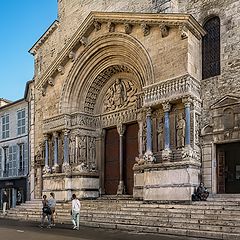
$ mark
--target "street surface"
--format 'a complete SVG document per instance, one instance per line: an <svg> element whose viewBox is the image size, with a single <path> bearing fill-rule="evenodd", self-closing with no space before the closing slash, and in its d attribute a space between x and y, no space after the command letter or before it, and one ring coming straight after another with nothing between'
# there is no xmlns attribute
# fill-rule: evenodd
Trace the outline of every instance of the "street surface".
<svg viewBox="0 0 240 240"><path fill-rule="evenodd" d="M71 225L56 224L56 226L50 229L46 228L40 228L39 223L33 222L29 222L13 220L5 219L0 217L0 240L63 240L207 240L206 238L197 238L169 236L157 234L147 234L121 231L104 229L93 228L85 227L81 227L79 231L73 230L71 229Z"/></svg>

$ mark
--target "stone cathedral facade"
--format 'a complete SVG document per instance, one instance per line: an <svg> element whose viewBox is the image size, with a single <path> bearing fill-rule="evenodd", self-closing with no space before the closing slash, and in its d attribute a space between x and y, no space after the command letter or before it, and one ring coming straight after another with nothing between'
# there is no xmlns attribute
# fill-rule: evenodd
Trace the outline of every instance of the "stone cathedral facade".
<svg viewBox="0 0 240 240"><path fill-rule="evenodd" d="M212 194L240 193L240 187L240 57L240 28L240 4L238 0L205 0L201 1L187 0L125 0L121 1L109 0L58 0L58 19L47 30L29 51L35 58L35 71L34 80L31 86L31 114L35 116L31 122L30 139L32 148L31 167L31 198L40 198L43 193L54 192L58 200L69 200L73 192L80 198L95 198L105 195L130 195L137 199L154 201L159 200L191 200L191 195L198 184L203 181Z"/></svg>

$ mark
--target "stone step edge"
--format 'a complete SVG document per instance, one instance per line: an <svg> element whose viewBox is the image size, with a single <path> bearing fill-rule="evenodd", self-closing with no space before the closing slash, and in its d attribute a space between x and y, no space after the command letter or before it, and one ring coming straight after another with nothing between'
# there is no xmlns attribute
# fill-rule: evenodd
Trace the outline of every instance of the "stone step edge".
<svg viewBox="0 0 240 240"><path fill-rule="evenodd" d="M149 227L141 225L136 225L132 226L128 224L110 224L94 222L90 221L91 222L81 221L80 226L92 227L97 228L101 228L114 229L124 231L133 231L145 233L158 234L176 235L180 236L197 237L203 237L208 238L222 240L239 240L240 238L240 234L231 233L227 232L218 232L203 230L184 229L178 228L156 227ZM59 222L56 224L62 224L71 226L70 219L69 219L68 223L64 222L64 223ZM40 222L40 218L35 218L32 222Z"/></svg>
<svg viewBox="0 0 240 240"><path fill-rule="evenodd" d="M222 224L224 225L205 222L198 223L196 222L185 222L184 223L187 227L185 228L187 229L191 229L191 228L196 230L197 228L202 226L203 227L212 227L214 226L221 229L222 227L227 228L229 228L229 230L235 230L232 228L239 228L239 225L235 226L229 225ZM87 216L82 216L82 220L83 219L88 222L103 223L105 219L105 224L109 224L113 221L112 220L111 218L106 219L107 218L94 218L96 219L92 220L91 216L89 220ZM16 219L16 218L24 220L32 220L36 219L37 220L41 219L41 215L38 216L34 215L28 216L30 215L14 216L8 215L7 218ZM133 219L129 219L119 218L120 219L115 219L119 221L114 223L115 224L127 224L129 225ZM62 222L69 221L70 217L64 216L62 217L56 217L56 222ZM174 228L178 227L175 225L183 224L183 223L183 222L175 221L174 222L174 218L173 221L167 222ZM141 224L142 226L151 227L158 227L150 224L143 225L145 224ZM133 225L138 226L137 222L133 224L130 225ZM218 232L223 232L220 230L218 230ZM163 223L164 221L163 222L159 222L159 224ZM236 233L239 233L235 231L233 231ZM164 227L162 226L157 226L160 227ZM198 226L196 229L196 225ZM125 219L125 223L124 221Z"/></svg>

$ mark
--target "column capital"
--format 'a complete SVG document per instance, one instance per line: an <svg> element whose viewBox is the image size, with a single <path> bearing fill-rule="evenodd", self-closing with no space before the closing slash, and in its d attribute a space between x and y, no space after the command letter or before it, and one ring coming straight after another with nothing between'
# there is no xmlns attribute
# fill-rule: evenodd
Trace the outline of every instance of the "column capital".
<svg viewBox="0 0 240 240"><path fill-rule="evenodd" d="M70 131L69 129L65 129L63 130L64 136L68 136Z"/></svg>
<svg viewBox="0 0 240 240"><path fill-rule="evenodd" d="M48 134L44 134L43 137L44 137L44 141L50 140L49 139L49 135Z"/></svg>
<svg viewBox="0 0 240 240"><path fill-rule="evenodd" d="M164 112L169 112L171 109L171 104L169 102L166 102L162 103L162 105Z"/></svg>
<svg viewBox="0 0 240 240"><path fill-rule="evenodd" d="M54 138L58 138L59 135L58 132L53 132L53 136Z"/></svg>
<svg viewBox="0 0 240 240"><path fill-rule="evenodd" d="M152 113L152 111L151 107L148 107L146 111L146 115L147 117L151 117Z"/></svg>
<svg viewBox="0 0 240 240"><path fill-rule="evenodd" d="M190 107L193 101L194 100L190 97L187 97L182 99L182 103L183 103L185 107Z"/></svg>
<svg viewBox="0 0 240 240"><path fill-rule="evenodd" d="M120 136L123 136L126 129L126 126L124 124L121 124L117 125L117 130Z"/></svg>

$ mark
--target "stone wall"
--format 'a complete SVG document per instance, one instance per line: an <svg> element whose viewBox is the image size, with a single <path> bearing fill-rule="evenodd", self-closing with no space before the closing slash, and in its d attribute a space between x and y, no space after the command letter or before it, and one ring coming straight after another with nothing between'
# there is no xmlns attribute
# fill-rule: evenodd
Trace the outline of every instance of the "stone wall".
<svg viewBox="0 0 240 240"><path fill-rule="evenodd" d="M200 124L202 128L207 125L213 125L212 112L209 107L227 94L238 95L239 97L240 91L240 84L239 80L240 76L240 41L239 37L240 29L239 31L240 17L240 2L237 0L218 0L188 1L186 5L186 0L179 0L179 9L181 12L190 13L202 24L211 16L219 16L220 20L221 59L221 75L206 79L201 81L202 99L202 112ZM214 139L208 137L203 139L202 154L202 173L205 184L212 192L216 193L216 163L215 145L211 143ZM222 142L214 142L218 144ZM228 142L231 142L230 138Z"/></svg>
<svg viewBox="0 0 240 240"><path fill-rule="evenodd" d="M211 16L215 15L220 17L221 27L220 31L221 47L221 75L211 78L202 81L202 88L203 110L202 127L207 124L212 123L209 115L209 107L218 100L225 95L230 93L233 94L239 94L240 90L240 85L239 81L240 73L240 43L239 38L240 10L240 2L237 0L216 0L190 1L186 4L186 0L180 0L179 7L180 11L191 14L202 24Z"/></svg>
<svg viewBox="0 0 240 240"><path fill-rule="evenodd" d="M47 33L48 37L40 47L35 57L35 65L36 81L39 76L43 74L45 70L49 67L51 63L64 46L71 39L73 35L82 23L84 19L88 16L91 11L116 12L144 12L148 13L155 12L177 12L178 4L177 0L133 0L135 1L129 0L120 1L112 0L98 0L94 1L88 0L74 0L70 1L66 0L58 0L58 17L59 23L56 24L57 28L49 34Z"/></svg>

